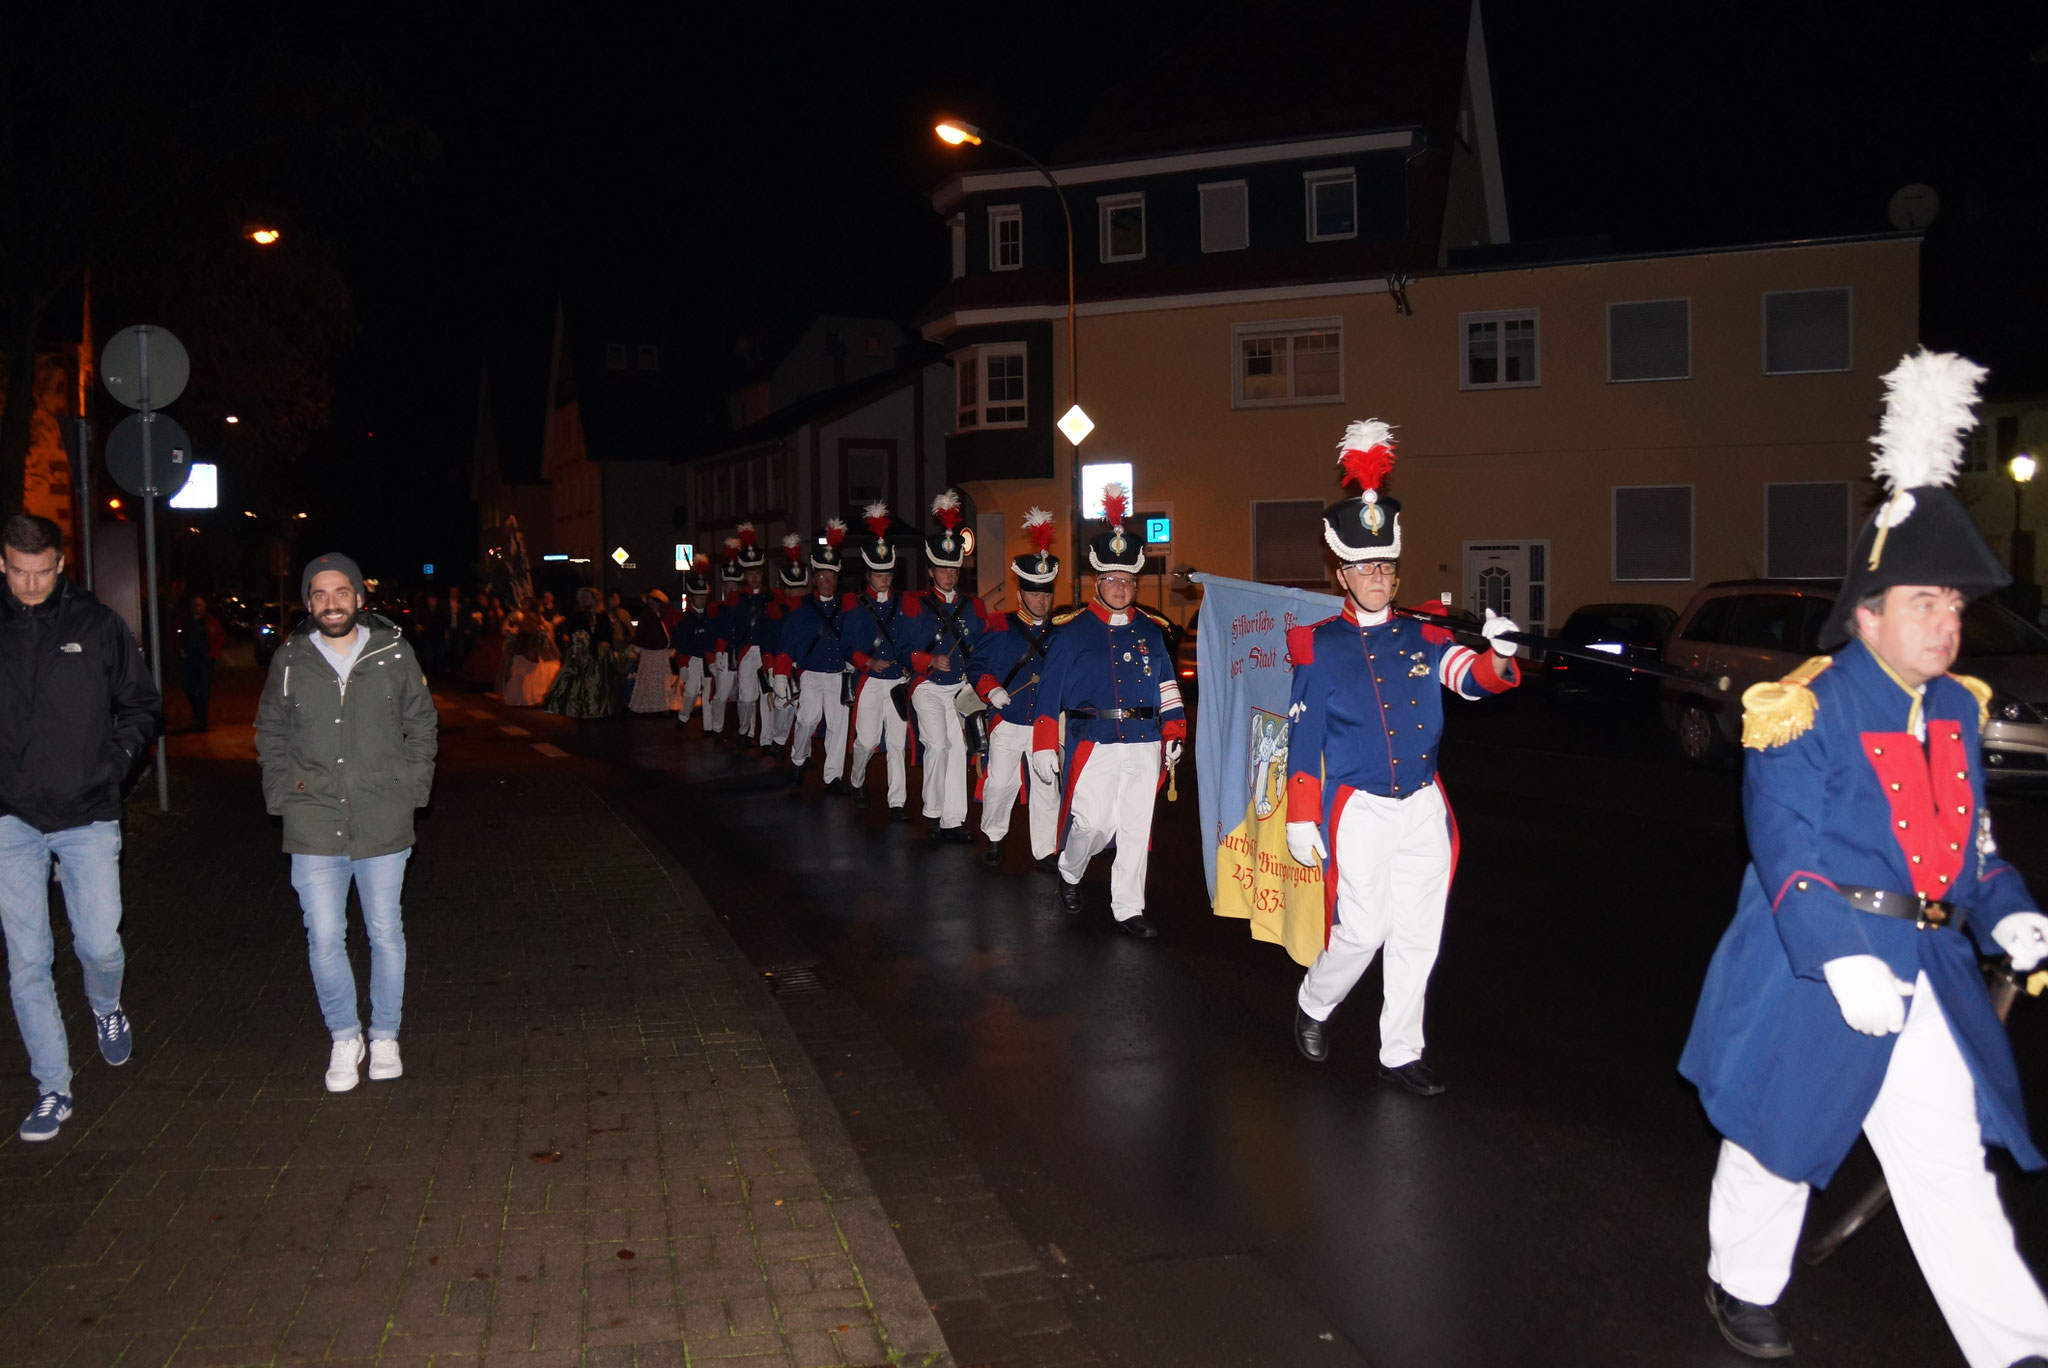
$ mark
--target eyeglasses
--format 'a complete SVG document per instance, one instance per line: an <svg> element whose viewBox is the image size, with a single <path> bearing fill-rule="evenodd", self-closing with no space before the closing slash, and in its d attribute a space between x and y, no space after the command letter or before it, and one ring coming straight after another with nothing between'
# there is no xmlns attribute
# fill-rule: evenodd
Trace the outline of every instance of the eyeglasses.
<svg viewBox="0 0 2048 1368"><path fill-rule="evenodd" d="M1373 561L1371 562L1355 563L1345 568L1351 573L1373 578L1395 578L1398 572L1398 566L1392 561Z"/></svg>

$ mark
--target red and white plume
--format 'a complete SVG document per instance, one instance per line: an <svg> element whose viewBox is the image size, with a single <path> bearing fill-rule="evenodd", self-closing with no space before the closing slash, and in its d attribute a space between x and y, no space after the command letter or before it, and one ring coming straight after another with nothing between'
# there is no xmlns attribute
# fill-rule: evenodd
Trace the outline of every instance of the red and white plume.
<svg viewBox="0 0 2048 1368"><path fill-rule="evenodd" d="M1052 515L1047 511L1034 506L1027 511L1022 524L1023 530L1041 554L1048 552L1055 535Z"/></svg>
<svg viewBox="0 0 2048 1368"><path fill-rule="evenodd" d="M1395 460L1395 447L1390 426L1380 419L1356 420L1348 425L1339 446L1344 482L1358 485L1364 503L1376 503L1380 486L1390 472Z"/></svg>
<svg viewBox="0 0 2048 1368"><path fill-rule="evenodd" d="M880 501L874 501L864 507L863 521L873 535L878 538L886 537L892 521L890 513L885 503Z"/></svg>
<svg viewBox="0 0 2048 1368"><path fill-rule="evenodd" d="M843 520L835 517L827 520L825 527L825 539L829 547L838 548L843 542L847 531L847 526Z"/></svg>
<svg viewBox="0 0 2048 1368"><path fill-rule="evenodd" d="M736 537L726 537L723 542L724 557L729 561L736 560L742 548L740 540Z"/></svg>
<svg viewBox="0 0 2048 1368"><path fill-rule="evenodd" d="M931 507L933 515L946 530L951 531L957 529L962 521L961 498L957 490L947 489L934 497Z"/></svg>
<svg viewBox="0 0 2048 1368"><path fill-rule="evenodd" d="M1115 481L1104 486L1103 499L1105 517L1112 527L1118 530L1122 529L1128 509L1128 495L1123 485Z"/></svg>
<svg viewBox="0 0 2048 1368"><path fill-rule="evenodd" d="M793 532L784 535L781 543L785 556L792 565L799 563L802 557L803 538L798 534Z"/></svg>
<svg viewBox="0 0 2048 1368"><path fill-rule="evenodd" d="M757 536L757 529L751 521L746 521L739 524L736 530L739 541L744 547L751 548L756 544Z"/></svg>
<svg viewBox="0 0 2048 1368"><path fill-rule="evenodd" d="M710 558L700 552L693 559L693 571L700 575L708 574L710 567Z"/></svg>

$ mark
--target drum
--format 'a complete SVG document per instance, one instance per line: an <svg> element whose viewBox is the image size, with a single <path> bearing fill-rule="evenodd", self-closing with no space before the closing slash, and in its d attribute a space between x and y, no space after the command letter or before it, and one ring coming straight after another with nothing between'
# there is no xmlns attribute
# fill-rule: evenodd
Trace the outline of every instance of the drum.
<svg viewBox="0 0 2048 1368"><path fill-rule="evenodd" d="M956 708L961 717L966 743L970 751L976 752L985 751L988 743L990 714L985 701L976 694L971 687L963 687L956 696Z"/></svg>

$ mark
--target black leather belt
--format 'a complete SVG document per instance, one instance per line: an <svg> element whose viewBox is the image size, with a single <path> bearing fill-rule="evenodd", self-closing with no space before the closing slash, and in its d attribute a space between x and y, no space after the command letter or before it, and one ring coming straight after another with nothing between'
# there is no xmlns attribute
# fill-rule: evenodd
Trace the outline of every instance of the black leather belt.
<svg viewBox="0 0 2048 1368"><path fill-rule="evenodd" d="M1067 715L1071 718L1082 720L1149 720L1157 717L1157 709L1152 707L1127 708L1091 710L1082 709L1068 710Z"/></svg>
<svg viewBox="0 0 2048 1368"><path fill-rule="evenodd" d="M1956 904L1911 893L1902 893L1865 887L1840 885L1837 890L1856 908L1863 911L1912 922L1921 929L1962 929L1966 920L1966 910Z"/></svg>

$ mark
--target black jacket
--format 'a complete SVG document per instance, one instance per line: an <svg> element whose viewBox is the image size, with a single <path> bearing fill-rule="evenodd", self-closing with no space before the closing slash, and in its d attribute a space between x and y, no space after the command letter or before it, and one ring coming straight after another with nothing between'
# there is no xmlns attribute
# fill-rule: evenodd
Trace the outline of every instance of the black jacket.
<svg viewBox="0 0 2048 1368"><path fill-rule="evenodd" d="M35 607L24 606L0 584L0 815L12 815L45 833L121 817L121 787L138 752L161 730L161 700L135 639L116 613L60 575L50 596Z"/></svg>

